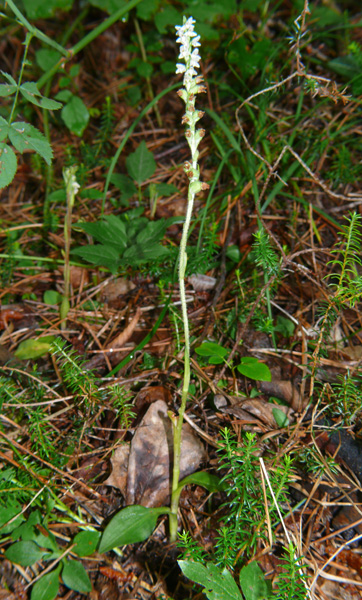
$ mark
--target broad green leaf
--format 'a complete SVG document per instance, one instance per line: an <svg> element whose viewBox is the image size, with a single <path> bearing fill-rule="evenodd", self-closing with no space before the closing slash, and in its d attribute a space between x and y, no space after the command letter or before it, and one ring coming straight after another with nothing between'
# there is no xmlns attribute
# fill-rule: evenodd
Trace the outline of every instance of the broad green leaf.
<svg viewBox="0 0 362 600"><path fill-rule="evenodd" d="M136 6L137 17L146 21L150 21L152 17L155 13L158 8L159 4L159 0L143 0Z"/></svg>
<svg viewBox="0 0 362 600"><path fill-rule="evenodd" d="M292 336L294 332L295 328L295 324L288 318L278 315L277 320L277 326L275 327L275 331L280 333L285 337L287 338Z"/></svg>
<svg viewBox="0 0 362 600"><path fill-rule="evenodd" d="M180 22L180 14L175 7L171 6L164 6L163 10L159 10L156 14L154 18L154 22L160 34L165 34L167 30L166 27L173 27L179 24L182 20L182 18Z"/></svg>
<svg viewBox="0 0 362 600"><path fill-rule="evenodd" d="M168 249L158 244L153 244L149 247L146 245L134 244L123 253L121 260L124 264L138 265L146 262L156 260L161 258L165 258L168 253Z"/></svg>
<svg viewBox="0 0 362 600"><path fill-rule="evenodd" d="M261 381L271 381L271 373L269 367L257 359L253 357L243 357L240 363L237 367L238 371L243 375L251 379Z"/></svg>
<svg viewBox="0 0 362 600"><path fill-rule="evenodd" d="M118 173L113 173L110 180L112 184L120 190L121 194L121 201L125 202L131 198L131 197L137 193L137 189L132 179L131 179L126 175Z"/></svg>
<svg viewBox="0 0 362 600"><path fill-rule="evenodd" d="M154 184L155 188L155 194L156 194L158 198L164 197L171 196L171 195L179 192L178 188L175 185L171 184L164 183L160 183L158 184Z"/></svg>
<svg viewBox="0 0 362 600"><path fill-rule="evenodd" d="M124 223L116 217L113 218L117 220L117 228L108 220L99 221L92 223L77 223L75 227L82 229L100 243L118 248L118 252L126 247L127 243L126 229Z"/></svg>
<svg viewBox="0 0 362 600"><path fill-rule="evenodd" d="M73 95L68 103L63 107L61 112L61 116L65 124L71 132L80 137L81 137L88 123L89 119L89 113L87 108L83 101L77 96Z"/></svg>
<svg viewBox="0 0 362 600"><path fill-rule="evenodd" d="M12 562L19 564L23 566L30 566L42 559L46 551L41 549L35 542L31 541L21 541L11 545L6 551L5 554L6 558Z"/></svg>
<svg viewBox="0 0 362 600"><path fill-rule="evenodd" d="M0 84L0 97L7 97L15 93L17 88L17 86L16 85L6 84Z"/></svg>
<svg viewBox="0 0 362 600"><path fill-rule="evenodd" d="M242 590L246 600L262 600L272 598L272 586L271 581L265 580L264 574L255 560L249 564L241 569L239 579Z"/></svg>
<svg viewBox="0 0 362 600"><path fill-rule="evenodd" d="M226 251L226 254L227 258L236 263L240 262L241 255L239 247L236 245L229 245Z"/></svg>
<svg viewBox="0 0 362 600"><path fill-rule="evenodd" d="M216 343L212 342L204 342L202 345L195 348L195 351L198 355L206 357L214 357L214 356L222 358L226 356L229 352L227 349Z"/></svg>
<svg viewBox="0 0 362 600"><path fill-rule="evenodd" d="M89 577L85 569L82 564L78 561L74 560L68 560L65 564L62 573L62 579L65 585L69 588L73 590L77 591L81 593L89 593L92 589L92 585L90 581Z"/></svg>
<svg viewBox="0 0 362 600"><path fill-rule="evenodd" d="M289 420L286 414L282 410L277 408L273 408L272 411L273 416L279 428L280 427L287 427L289 423Z"/></svg>
<svg viewBox="0 0 362 600"><path fill-rule="evenodd" d="M24 82L20 87L20 92L24 98L33 104L42 108L49 110L57 110L62 108L62 104L54 100L42 96L34 82Z"/></svg>
<svg viewBox="0 0 362 600"><path fill-rule="evenodd" d="M46 2L43 0L23 0L24 7L26 11L27 17L30 19L42 19L50 17L54 15L55 10L59 8L65 10L70 9L73 3L73 0L47 0Z"/></svg>
<svg viewBox="0 0 362 600"><path fill-rule="evenodd" d="M127 169L130 176L139 185L151 177L154 173L156 169L156 163L152 153L147 148L145 141L143 140L136 150L127 157L126 162Z"/></svg>
<svg viewBox="0 0 362 600"><path fill-rule="evenodd" d="M352 54L347 56L342 56L328 61L327 66L332 70L338 74L348 79L352 79L356 76L361 74L361 67L358 63L356 59Z"/></svg>
<svg viewBox="0 0 362 600"><path fill-rule="evenodd" d="M41 155L49 166L53 156L53 154L51 147L45 136L33 126L28 123L22 122L16 122L11 124L9 131L9 137L12 143L17 150L22 153L26 150L32 150Z"/></svg>
<svg viewBox="0 0 362 600"><path fill-rule="evenodd" d="M45 336L41 338L24 340L19 345L17 349L14 354L18 359L23 360L35 359L45 355L49 352L52 343L55 339L56 336L49 335L51 336Z"/></svg>
<svg viewBox="0 0 362 600"><path fill-rule="evenodd" d="M211 563L203 564L185 560L179 560L178 563L184 575L193 581L205 587L204 592L209 600L242 600L242 595L230 572L226 570L221 571L217 566Z"/></svg>
<svg viewBox="0 0 362 600"><path fill-rule="evenodd" d="M211 493L221 491L226 487L220 483L220 479L216 476L205 471L199 471L201 472L196 472L186 477L179 482L178 489L182 488L187 485L191 485L192 484L201 486L208 490Z"/></svg>
<svg viewBox="0 0 362 600"><path fill-rule="evenodd" d="M123 6L127 6L125 0L89 0L89 4L107 12L111 15L112 14L117 10Z"/></svg>
<svg viewBox="0 0 362 600"><path fill-rule="evenodd" d="M73 541L76 545L73 551L76 554L81 557L88 556L92 554L96 550L100 537L100 532L96 531L82 531L76 535Z"/></svg>
<svg viewBox="0 0 362 600"><path fill-rule="evenodd" d="M161 241L165 234L166 230L166 223L164 219L160 219L156 221L149 221L144 229L137 235L136 242L141 245L146 244L152 244Z"/></svg>
<svg viewBox="0 0 362 600"><path fill-rule="evenodd" d="M0 142L0 189L4 188L11 183L16 173L17 167L17 161L16 156L12 148L6 144Z"/></svg>
<svg viewBox="0 0 362 600"><path fill-rule="evenodd" d="M27 520L18 527L11 533L11 537L14 541L20 539L24 541L28 541L30 540L34 541L35 535L34 527L41 522L41 516L39 510L34 510L36 511L31 512Z"/></svg>
<svg viewBox="0 0 362 600"><path fill-rule="evenodd" d="M153 72L153 67L150 63L142 61L140 61L136 69L139 76L144 78L151 77L151 76Z"/></svg>
<svg viewBox="0 0 362 600"><path fill-rule="evenodd" d="M49 305L54 306L58 304L62 301L63 297L60 293L55 290L46 290L43 295L43 301L44 303Z"/></svg>
<svg viewBox="0 0 362 600"><path fill-rule="evenodd" d="M22 509L19 504L15 504L11 506L0 506L0 534L5 535L11 532L15 529L20 526L21 523L25 521L25 518L23 514L20 514Z"/></svg>
<svg viewBox="0 0 362 600"><path fill-rule="evenodd" d="M62 55L56 50L49 48L43 48L35 52L36 62L41 69L45 72L49 70L58 62Z"/></svg>
<svg viewBox="0 0 362 600"><path fill-rule="evenodd" d="M59 564L56 569L45 575L35 583L32 589L31 596L31 600L54 600L58 594L59 586L59 575L62 567Z"/></svg>
<svg viewBox="0 0 362 600"><path fill-rule="evenodd" d="M101 245L92 246L87 246L76 248L72 250L72 254L79 256L85 260L95 265L99 266L103 266L107 268L114 274L116 273L119 266L119 251L115 248L111 246Z"/></svg>
<svg viewBox="0 0 362 600"><path fill-rule="evenodd" d="M160 515L170 513L169 509L165 507L155 508L148 508L138 505L133 505L125 508L118 512L111 520L104 530L98 550L101 553L106 552L116 547L139 542L146 540L152 533L156 526L157 520Z"/></svg>

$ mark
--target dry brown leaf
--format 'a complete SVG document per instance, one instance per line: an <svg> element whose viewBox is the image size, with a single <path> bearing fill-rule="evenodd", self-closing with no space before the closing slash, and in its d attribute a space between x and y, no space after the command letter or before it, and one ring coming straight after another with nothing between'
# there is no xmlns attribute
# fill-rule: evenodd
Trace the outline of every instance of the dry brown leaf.
<svg viewBox="0 0 362 600"><path fill-rule="evenodd" d="M292 383L291 381L285 380L280 380L278 381L264 381L260 382L259 386L261 391L266 394L270 396L274 396L283 400L289 404L294 411L300 412L303 408L303 404L302 399L298 390Z"/></svg>
<svg viewBox="0 0 362 600"><path fill-rule="evenodd" d="M131 281L125 278L118 278L113 281L111 281L102 289L101 296L101 301L107 303L111 302L117 299L121 296L126 294L135 289L135 284Z"/></svg>
<svg viewBox="0 0 362 600"><path fill-rule="evenodd" d="M233 415L238 419L245 422L245 424L260 424L262 430L266 429L274 429L279 428L273 414L273 410L277 409L283 412L288 418L290 423L293 417L293 411L290 407L279 405L269 402L262 398L249 398L245 399L237 397L233 397L233 402L231 406L224 406L226 405L220 402L221 396L217 395L214 400L215 404L220 411L224 413Z"/></svg>
<svg viewBox="0 0 362 600"><path fill-rule="evenodd" d="M127 505L138 504L149 507L154 507L166 504L170 495L170 466L172 454L173 441L171 421L167 413L167 405L163 400L158 400L151 405L141 422L131 442L127 465L127 446L122 446L115 451L112 461L112 473L104 483L118 488L125 496ZM203 444L193 433L191 428L185 423L182 430L182 442L180 472L180 480L193 472L198 468L205 455ZM124 476L127 470L127 477ZM127 485L124 484L127 478Z"/></svg>
<svg viewBox="0 0 362 600"><path fill-rule="evenodd" d="M135 315L126 328L115 338L107 345L107 349L114 349L122 347L131 337L134 331L142 313L140 308L138 307L136 311Z"/></svg>

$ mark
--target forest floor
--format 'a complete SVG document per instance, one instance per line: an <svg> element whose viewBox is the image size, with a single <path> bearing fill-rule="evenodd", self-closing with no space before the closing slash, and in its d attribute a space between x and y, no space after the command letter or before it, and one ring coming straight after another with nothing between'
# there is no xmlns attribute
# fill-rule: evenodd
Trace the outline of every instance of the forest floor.
<svg viewBox="0 0 362 600"><path fill-rule="evenodd" d="M201 588L182 575L177 561L185 557L226 568L238 578L244 567L257 561L272 598L290 598L281 586L284 550L293 544L296 590L294 598L362 598L362 487L362 388L361 254L362 16L357 2L315 3L309 13L304 2L226 3L221 16L217 5L160 2L155 13L144 0L125 18L97 32L108 14L89 4L49 15L24 13L39 31L73 52L55 69L60 54L36 34L30 41L24 63L25 25L6 7L0 44L1 69L16 81L36 81L42 95L62 103L62 108L48 110L20 93L12 114L14 96L1 89L1 138L5 144L4 123L29 123L44 135L31 137L37 153L16 149L16 175L1 192L0 215L0 558L0 600L99 599L202 598ZM206 133L199 147L201 179L211 187L197 195L188 245L186 290L191 346L191 383L185 417L182 478L198 471L223 478L224 487L213 493L194 483L185 486L180 496L179 529L184 534L177 545L169 541L167 514L162 514L148 539L101 553L96 546L110 520L125 506L160 507L169 503L172 454L170 415L177 415L182 390L184 334L176 269L187 195L187 179L183 164L191 158L182 123L183 105L176 93L181 77L175 73L178 52L173 25L182 23L183 12L195 16L207 94L197 96L197 109L206 111L200 122ZM79 189L73 199L64 181L72 166ZM81 532L90 532L91 553L76 548ZM247 592L240 583L246 600L266 598L265 592ZM208 598L230 599L226 591Z"/></svg>

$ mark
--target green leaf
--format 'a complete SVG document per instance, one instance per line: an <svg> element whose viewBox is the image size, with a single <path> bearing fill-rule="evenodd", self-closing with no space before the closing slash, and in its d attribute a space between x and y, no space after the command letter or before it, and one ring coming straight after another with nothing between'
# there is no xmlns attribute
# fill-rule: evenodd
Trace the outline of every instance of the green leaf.
<svg viewBox="0 0 362 600"><path fill-rule="evenodd" d="M171 6L164 6L163 10L159 10L156 14L154 18L154 22L160 34L165 34L167 30L166 27L173 27L179 24L182 20L182 18L180 22L180 14L175 7Z"/></svg>
<svg viewBox="0 0 362 600"><path fill-rule="evenodd" d="M55 290L46 290L43 295L43 301L44 303L49 305L54 306L58 304L62 301L63 297L60 293Z"/></svg>
<svg viewBox="0 0 362 600"><path fill-rule="evenodd" d="M32 150L41 155L49 166L53 156L53 154L51 147L45 136L36 128L28 123L22 122L16 122L11 124L9 131L9 137L12 143L19 152L22 153L26 150Z"/></svg>
<svg viewBox="0 0 362 600"><path fill-rule="evenodd" d="M22 360L35 359L43 356L48 353L52 343L55 340L56 336L49 335L41 338L24 340L19 345L17 349L14 354L18 359Z"/></svg>
<svg viewBox="0 0 362 600"><path fill-rule="evenodd" d="M23 541L27 541L31 540L34 541L35 537L35 532L34 527L41 522L41 516L39 510L34 510L36 511L31 512L27 520L16 528L16 529L11 532L11 537L14 541L18 539L22 539Z"/></svg>
<svg viewBox="0 0 362 600"><path fill-rule="evenodd" d="M119 218L112 216L117 222L117 224L110 222L109 219L92 223L77 223L75 227L82 229L100 243L118 248L118 252L126 247L127 243L127 238L125 225Z"/></svg>
<svg viewBox="0 0 362 600"><path fill-rule="evenodd" d="M36 62L41 69L46 72L50 70L59 60L61 58L61 54L56 50L49 48L43 48L35 52Z"/></svg>
<svg viewBox="0 0 362 600"><path fill-rule="evenodd" d="M0 506L0 531L1 535L5 535L11 532L15 529L20 526L21 523L25 521L25 518L23 514L19 514L18 518L16 515L21 512L22 508L19 504L15 504L11 506Z"/></svg>
<svg viewBox="0 0 362 600"><path fill-rule="evenodd" d="M62 108L62 104L54 100L42 96L34 82L24 82L20 87L20 92L25 99L31 103L44 109L51 110L57 110Z"/></svg>
<svg viewBox="0 0 362 600"><path fill-rule="evenodd" d="M58 594L59 588L59 575L62 567L59 564L56 569L45 575L35 583L32 589L31 596L31 600L54 600Z"/></svg>
<svg viewBox="0 0 362 600"><path fill-rule="evenodd" d="M4 143L0 143L0 189L4 188L11 183L16 173L17 167L17 161L16 156L14 152L11 147Z"/></svg>
<svg viewBox="0 0 362 600"><path fill-rule="evenodd" d="M141 61L140 61L136 68L137 74L141 77L146 78L151 77L151 76L153 72L153 66L147 62Z"/></svg>
<svg viewBox="0 0 362 600"><path fill-rule="evenodd" d="M277 326L275 327L275 331L281 333L285 338L291 337L294 333L295 328L295 324L288 318L278 315L277 320Z"/></svg>
<svg viewBox="0 0 362 600"><path fill-rule="evenodd" d="M165 234L167 226L165 219L160 219L156 221L149 221L145 227L138 234L136 240L137 243L142 245L145 244L152 244L161 241Z"/></svg>
<svg viewBox="0 0 362 600"><path fill-rule="evenodd" d="M349 56L344 56L328 61L327 66L332 70L338 74L345 77L347 79L353 79L356 75L360 75L362 71L361 68L356 59L353 55L347 55Z"/></svg>
<svg viewBox="0 0 362 600"><path fill-rule="evenodd" d="M285 412L280 409L276 408L273 408L272 411L273 416L279 428L287 427L289 423L289 420Z"/></svg>
<svg viewBox="0 0 362 600"><path fill-rule="evenodd" d="M119 251L115 248L111 246L101 245L92 246L87 246L76 248L72 250L72 254L79 256L85 260L95 265L100 266L104 266L110 270L114 274L116 273L119 266Z"/></svg>
<svg viewBox="0 0 362 600"><path fill-rule="evenodd" d="M73 551L76 554L81 557L88 556L92 554L96 550L101 534L97 531L82 531L76 535L73 541L76 545Z"/></svg>
<svg viewBox="0 0 362 600"><path fill-rule="evenodd" d="M271 381L271 374L270 370L267 365L259 361L255 358L251 357L243 357L240 363L237 367L238 371L243 375L251 379L261 381Z"/></svg>
<svg viewBox="0 0 362 600"><path fill-rule="evenodd" d="M30 19L42 19L47 18L53 16L56 9L60 8L64 10L70 9L73 3L73 0L47 0L46 2L43 0L23 0L24 7L26 11L27 17Z"/></svg>
<svg viewBox="0 0 362 600"><path fill-rule="evenodd" d="M239 579L242 590L246 600L260 600L267 599L272 597L272 586L271 581L265 580L264 574L257 563L254 561L241 569Z"/></svg>
<svg viewBox="0 0 362 600"><path fill-rule="evenodd" d="M41 549L35 542L31 541L21 541L11 545L6 551L5 554L6 558L12 562L19 564L23 566L30 566L42 559L46 552L46 551Z"/></svg>
<svg viewBox="0 0 362 600"><path fill-rule="evenodd" d="M65 124L71 132L80 137L81 137L88 123L89 119L89 113L87 108L83 101L77 96L73 95L70 100L63 108L61 112L61 116Z"/></svg>
<svg viewBox="0 0 362 600"><path fill-rule="evenodd" d="M17 86L16 85L6 84L0 84L0 97L7 97L15 93L17 88Z"/></svg>
<svg viewBox="0 0 362 600"><path fill-rule="evenodd" d="M146 540L152 533L156 525L159 515L164 514L169 514L170 510L166 507L154 508L148 508L138 505L125 507L114 516L106 527L102 536L99 548L100 553L106 552L116 547L139 542Z"/></svg>
<svg viewBox="0 0 362 600"><path fill-rule="evenodd" d="M92 591L92 585L90 581L89 577L85 569L82 564L78 561L72 560L68 560L65 564L62 573L62 579L65 585L69 588L73 590L77 591L81 593L86 593Z"/></svg>
<svg viewBox="0 0 362 600"><path fill-rule="evenodd" d="M242 600L242 596L230 572L226 570L222 571L215 565L209 562L205 565L191 561L183 560L179 560L178 563L184 575L193 581L205 587L204 592L209 600Z"/></svg>
<svg viewBox="0 0 362 600"><path fill-rule="evenodd" d="M179 482L178 489L182 488L187 485L191 485L192 484L201 486L208 490L211 494L212 493L225 489L225 485L220 483L220 479L216 476L205 471L202 471L191 474Z"/></svg>
<svg viewBox="0 0 362 600"><path fill-rule="evenodd" d="M147 148L145 141L143 140L136 150L136 151L129 155L126 160L126 164L128 172L131 178L136 181L138 185L139 185L151 177L154 173L156 169L156 163L152 153Z"/></svg>
<svg viewBox="0 0 362 600"><path fill-rule="evenodd" d="M150 246L137 244L134 244L124 252L121 259L121 263L134 265L136 266L145 262L156 260L161 258L165 258L168 253L168 249L158 244L154 244Z"/></svg>
<svg viewBox="0 0 362 600"><path fill-rule="evenodd" d="M7 137L9 133L9 127L10 127L8 123L4 118L0 116L0 141L4 141Z"/></svg>
<svg viewBox="0 0 362 600"><path fill-rule="evenodd" d="M202 345L195 348L195 351L198 355L206 357L217 357L221 358L221 359L227 355L229 351L225 348L218 344L213 342L204 342Z"/></svg>
<svg viewBox="0 0 362 600"><path fill-rule="evenodd" d="M226 257L237 264L240 261L241 257L240 248L236 245L229 245L226 251Z"/></svg>
<svg viewBox="0 0 362 600"><path fill-rule="evenodd" d="M113 173L110 179L110 182L121 191L121 200L123 203L130 199L134 195L137 193L137 189L132 179L131 179L126 175L118 173Z"/></svg>

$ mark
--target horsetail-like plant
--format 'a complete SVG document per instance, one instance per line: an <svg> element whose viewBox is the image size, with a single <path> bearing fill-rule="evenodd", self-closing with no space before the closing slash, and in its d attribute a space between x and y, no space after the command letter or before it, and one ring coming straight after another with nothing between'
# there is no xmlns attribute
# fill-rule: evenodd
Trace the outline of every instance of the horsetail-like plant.
<svg viewBox="0 0 362 600"><path fill-rule="evenodd" d="M185 287L185 276L187 261L187 241L195 197L197 193L209 187L206 183L201 182L198 161L199 156L198 145L205 134L205 130L195 128L196 123L202 118L204 112L195 109L195 103L196 95L206 91L202 76L197 74L200 61L199 49L200 43L200 37L194 30L194 18L183 18L183 26L175 26L178 36L176 41L181 45L179 59L184 62L177 64L176 74L183 73L183 88L177 92L186 105L186 111L181 122L187 126L185 135L191 151L191 162L186 162L184 168L189 180L188 194L186 215L180 244L179 259L179 284L185 342L184 355L184 372L181 401L181 405L177 417L172 416L174 439L174 450L170 526L170 535L171 541L175 541L177 532L177 517L179 498L178 489L180 470L181 440L181 434L184 414L186 406L190 380L190 356L189 327L187 311Z"/></svg>

